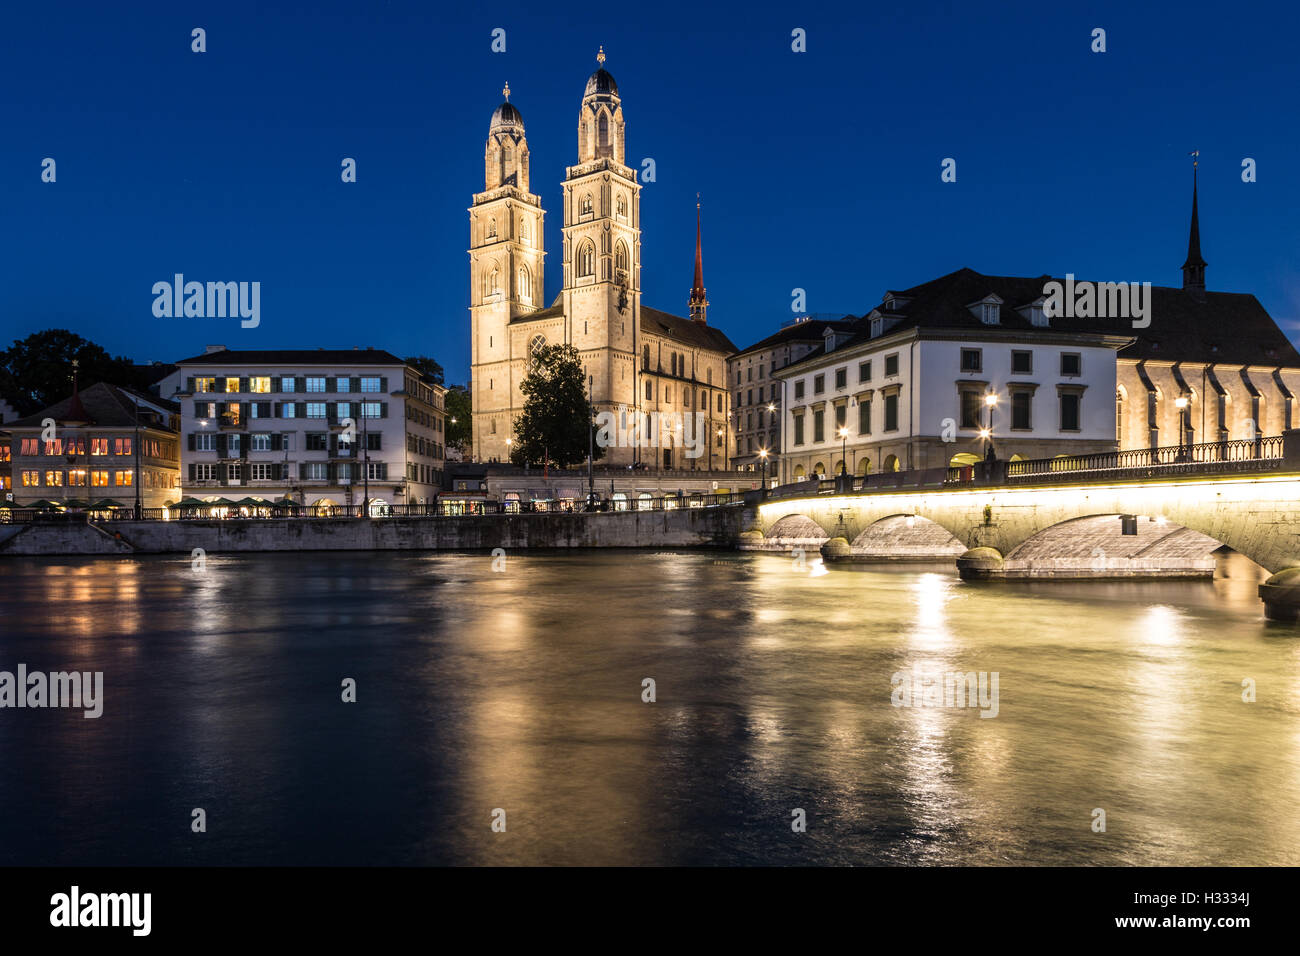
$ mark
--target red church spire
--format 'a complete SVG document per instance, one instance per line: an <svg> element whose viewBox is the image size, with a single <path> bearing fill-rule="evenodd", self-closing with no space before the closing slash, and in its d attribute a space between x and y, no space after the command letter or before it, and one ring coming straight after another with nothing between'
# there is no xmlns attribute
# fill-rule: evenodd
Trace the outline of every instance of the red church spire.
<svg viewBox="0 0 1300 956"><path fill-rule="evenodd" d="M696 247L694 281L689 301L689 310L691 319L706 325L707 300L703 280L702 257L702 243L700 213L700 205L697 192L697 242Z"/></svg>

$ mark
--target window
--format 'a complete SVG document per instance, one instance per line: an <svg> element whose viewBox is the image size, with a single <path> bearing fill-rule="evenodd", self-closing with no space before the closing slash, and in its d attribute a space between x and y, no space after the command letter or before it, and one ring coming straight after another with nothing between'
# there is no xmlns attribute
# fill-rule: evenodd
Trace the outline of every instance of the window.
<svg viewBox="0 0 1300 956"><path fill-rule="evenodd" d="M40 440L36 438L23 438L21 445L21 454L24 456L35 456L40 454Z"/></svg>
<svg viewBox="0 0 1300 956"><path fill-rule="evenodd" d="M249 391L252 393L271 393L271 380L269 376L267 377L253 377L249 379Z"/></svg>
<svg viewBox="0 0 1300 956"><path fill-rule="evenodd" d="M307 451L323 451L327 450L327 434L318 432L308 432L305 436L305 447Z"/></svg>
<svg viewBox="0 0 1300 956"><path fill-rule="evenodd" d="M626 218L628 210L626 199L622 194L619 194L616 200L616 215L621 218Z"/></svg>
<svg viewBox="0 0 1300 956"><path fill-rule="evenodd" d="M364 402L360 404L360 413L362 418L371 419L376 419L381 417L381 403L377 402Z"/></svg>
<svg viewBox="0 0 1300 956"><path fill-rule="evenodd" d="M645 400L652 400L652 384L648 379L645 383Z"/></svg>
<svg viewBox="0 0 1300 956"><path fill-rule="evenodd" d="M796 400L804 398L805 390L805 382L801 380L795 383L795 387L794 396Z"/></svg>
<svg viewBox="0 0 1300 956"><path fill-rule="evenodd" d="M753 370L752 366L746 369L746 382L752 382L753 378Z"/></svg>
<svg viewBox="0 0 1300 956"><path fill-rule="evenodd" d="M276 465L271 463L251 463L249 466L249 478L252 480L271 480L276 477L275 473Z"/></svg>
<svg viewBox="0 0 1300 956"><path fill-rule="evenodd" d="M91 456L105 456L109 454L109 442L107 438L91 438Z"/></svg>
<svg viewBox="0 0 1300 956"><path fill-rule="evenodd" d="M284 403L281 408L280 417L286 419L291 419L297 417L297 409L298 407L296 403Z"/></svg>
<svg viewBox="0 0 1300 956"><path fill-rule="evenodd" d="M49 440L44 442L44 455L55 457L62 455L63 451L63 441L60 439Z"/></svg>
<svg viewBox="0 0 1300 956"><path fill-rule="evenodd" d="M381 445L382 435L379 433L367 433L365 437L367 450L372 451L377 451L382 450ZM423 446L424 439L421 438L420 441ZM421 447L421 453L424 453L424 449Z"/></svg>
<svg viewBox="0 0 1300 956"><path fill-rule="evenodd" d="M846 405L842 404L835 407L835 422L837 433L839 429L844 427L846 423L847 409Z"/></svg>
<svg viewBox="0 0 1300 956"><path fill-rule="evenodd" d="M239 457L241 453L241 435L237 434L232 434L227 437L227 457Z"/></svg>
<svg viewBox="0 0 1300 956"><path fill-rule="evenodd" d="M340 421L353 417L353 405L349 402L339 402L335 404L335 420Z"/></svg>
<svg viewBox="0 0 1300 956"><path fill-rule="evenodd" d="M25 487L37 487L41 485L40 472L35 470L24 470L22 473L22 485Z"/></svg>
<svg viewBox="0 0 1300 956"><path fill-rule="evenodd" d="M972 389L967 388L961 390L959 394L960 400L960 427L964 429L977 429L982 427L981 416L982 397L979 392Z"/></svg>
<svg viewBox="0 0 1300 956"><path fill-rule="evenodd" d="M195 379L195 391L205 393L216 392L216 379L213 377L201 377Z"/></svg>
<svg viewBox="0 0 1300 956"><path fill-rule="evenodd" d="M1065 431L1080 431L1080 404L1081 396L1076 392L1060 392L1060 430Z"/></svg>
<svg viewBox="0 0 1300 956"><path fill-rule="evenodd" d="M643 370L649 370L650 366L650 345L643 345L642 362Z"/></svg>
<svg viewBox="0 0 1300 956"><path fill-rule="evenodd" d="M60 470L47 470L45 473L45 484L52 487L63 486L63 472Z"/></svg>
<svg viewBox="0 0 1300 956"><path fill-rule="evenodd" d="M310 462L302 464L302 478L319 480L328 478L328 467L327 463L321 462Z"/></svg>
<svg viewBox="0 0 1300 956"><path fill-rule="evenodd" d="M133 472L128 470L119 470L115 472L115 485L119 487L131 487L133 484Z"/></svg>
<svg viewBox="0 0 1300 956"><path fill-rule="evenodd" d="M117 438L114 440L115 454L120 456L132 454L132 438L128 437L126 438Z"/></svg>
<svg viewBox="0 0 1300 956"><path fill-rule="evenodd" d="M374 480L387 480L387 462L367 462L366 466L369 479Z"/></svg>
<svg viewBox="0 0 1300 956"><path fill-rule="evenodd" d="M895 431L898 427L898 394L893 394L885 397L884 412L884 431Z"/></svg>
<svg viewBox="0 0 1300 956"><path fill-rule="evenodd" d="M215 440L216 436L209 433L198 433L194 434L195 451L214 451L216 447Z"/></svg>
<svg viewBox="0 0 1300 956"><path fill-rule="evenodd" d="M580 215L589 215L593 213L593 202L590 193L583 196L580 205Z"/></svg>
<svg viewBox="0 0 1300 956"><path fill-rule="evenodd" d="M1028 430L1032 428L1031 410L1032 402L1032 393L1024 390L1018 390L1011 393L1012 410L1011 415L1011 428L1018 430Z"/></svg>
<svg viewBox="0 0 1300 956"><path fill-rule="evenodd" d="M870 382L872 370L871 367L872 362L868 361L859 364L859 383Z"/></svg>
<svg viewBox="0 0 1300 956"><path fill-rule="evenodd" d="M1078 353L1066 353L1062 352L1061 357L1060 375L1065 376L1079 376L1081 373L1081 355Z"/></svg>
<svg viewBox="0 0 1300 956"><path fill-rule="evenodd" d="M982 369L982 351L979 349L961 349L961 372L980 372Z"/></svg>
<svg viewBox="0 0 1300 956"><path fill-rule="evenodd" d="M521 266L518 271L517 277L518 283L518 293L520 298L524 301L531 301L532 295L532 288L531 273L527 266Z"/></svg>
<svg viewBox="0 0 1300 956"><path fill-rule="evenodd" d="M860 435L867 435L871 434L871 406L872 404L870 399L864 399L859 402L858 430Z"/></svg>
<svg viewBox="0 0 1300 956"><path fill-rule="evenodd" d="M896 353L885 357L885 373L886 377L899 375L899 355Z"/></svg>
<svg viewBox="0 0 1300 956"><path fill-rule="evenodd" d="M840 389L845 388L847 384L847 368L842 368L835 371L835 388Z"/></svg>
<svg viewBox="0 0 1300 956"><path fill-rule="evenodd" d="M272 450L272 438L270 434L266 433L258 433L250 436L250 451L268 451Z"/></svg>
<svg viewBox="0 0 1300 956"><path fill-rule="evenodd" d="M233 482L237 482L241 480L243 475L243 469L241 464L231 464L227 465L226 472L227 479Z"/></svg>
<svg viewBox="0 0 1300 956"><path fill-rule="evenodd" d="M93 487L107 487L109 484L109 472L106 470L93 470L91 473L91 483Z"/></svg>
<svg viewBox="0 0 1300 956"><path fill-rule="evenodd" d="M616 245L615 258L615 266L617 270L626 271L629 269L629 256L627 247L623 241L619 240Z"/></svg>
<svg viewBox="0 0 1300 956"><path fill-rule="evenodd" d="M223 391L227 393L240 393L240 381L238 377L228 377L224 379L224 387Z"/></svg>
<svg viewBox="0 0 1300 956"><path fill-rule="evenodd" d="M813 394L820 394L824 392L824 381L825 377L824 374L815 376L813 380Z"/></svg>
<svg viewBox="0 0 1300 956"><path fill-rule="evenodd" d="M195 464L194 471L195 480L201 481L216 480L216 464L207 463L205 464Z"/></svg>
<svg viewBox="0 0 1300 956"><path fill-rule="evenodd" d="M284 393L292 393L296 391L296 381L293 377L283 376L280 381L280 390Z"/></svg>
<svg viewBox="0 0 1300 956"><path fill-rule="evenodd" d="M377 393L381 391L381 378L377 377L361 377L359 391L363 393Z"/></svg>
<svg viewBox="0 0 1300 956"><path fill-rule="evenodd" d="M354 391L353 386L353 379L350 377L338 377L336 379L335 392L345 394Z"/></svg>
<svg viewBox="0 0 1300 956"><path fill-rule="evenodd" d="M1011 368L1012 374L1032 374L1032 351L1013 350L1011 354Z"/></svg>
<svg viewBox="0 0 1300 956"><path fill-rule="evenodd" d="M816 443L824 441L824 410L819 409L813 412L813 442Z"/></svg>
<svg viewBox="0 0 1300 956"><path fill-rule="evenodd" d="M322 419L326 418L326 403L322 402L308 402L306 405L306 417L311 418Z"/></svg>
<svg viewBox="0 0 1300 956"><path fill-rule="evenodd" d="M794 432L793 444L801 446L804 442L804 417L800 415L793 416Z"/></svg>
<svg viewBox="0 0 1300 956"><path fill-rule="evenodd" d="M985 324L992 325L999 324L999 306L995 303L983 303L981 311L981 321Z"/></svg>
<svg viewBox="0 0 1300 956"><path fill-rule="evenodd" d="M305 391L311 393L322 393L326 391L326 379L323 377L307 377L305 381Z"/></svg>

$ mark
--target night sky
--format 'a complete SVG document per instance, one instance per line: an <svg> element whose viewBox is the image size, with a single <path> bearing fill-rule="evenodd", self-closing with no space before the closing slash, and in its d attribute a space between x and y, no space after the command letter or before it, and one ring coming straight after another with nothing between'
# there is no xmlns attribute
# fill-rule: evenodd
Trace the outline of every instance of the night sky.
<svg viewBox="0 0 1300 956"><path fill-rule="evenodd" d="M1072 273L1097 279L1179 285L1190 209L1191 149L1201 149L1200 214L1209 288L1254 293L1294 340L1300 332L1300 160L1295 102L1300 83L1295 5L982 3L907 4L617 4L471 5L458 14L435 2L277 4L274 11L253 3L9 4L0 23L0 342L61 326L139 361L181 359L211 342L246 348L368 346L437 357L454 383L469 376L468 204L483 184L483 140L506 80L528 127L533 187L546 208L546 303L560 289L560 180L576 156L577 108L601 43L624 100L630 166L652 156L658 176L642 190L643 303L684 315L692 277L695 192L702 193L709 318L743 348L789 320L792 288L806 288L809 312L864 314L888 288L904 288L964 266L992 274ZM237 319L154 318L151 286L180 272L197 281L261 281L261 326L242 330ZM191 28L207 29L207 53L191 53ZM358 182L340 182L342 158L357 159ZM957 183L939 181L943 158L957 159ZM1257 160L1258 182L1242 183L1242 158ZM1106 29L1107 53L1091 53L1093 27ZM57 183L41 183L43 158L57 160ZM807 53L790 51L794 28L807 30ZM506 53L490 51L495 27L506 29Z"/></svg>

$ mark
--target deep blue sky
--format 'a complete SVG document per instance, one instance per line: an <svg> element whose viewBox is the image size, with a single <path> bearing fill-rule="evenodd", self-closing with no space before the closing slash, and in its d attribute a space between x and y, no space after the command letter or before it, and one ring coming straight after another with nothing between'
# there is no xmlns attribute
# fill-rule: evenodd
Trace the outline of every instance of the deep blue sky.
<svg viewBox="0 0 1300 956"><path fill-rule="evenodd" d="M431 2L261 4L257 3L10 4L0 18L0 343L51 326L67 327L138 361L179 359L215 342L242 348L372 346L436 356L454 382L469 376L467 205L483 184L483 143L504 80L528 127L534 189L547 207L547 302L560 286L560 180L576 152L577 109L600 43L622 93L632 165L653 156L659 179L642 190L644 303L682 314L691 283L695 192L702 192L710 319L743 348L790 319L790 289L807 288L809 311L866 313L887 288L903 288L964 266L999 274L1061 274L1177 285L1186 248L1191 148L1201 148L1201 218L1209 288L1253 292L1294 339L1300 329L1299 15L1294 4L968 3L674 5L669 3L587 4L467 5L461 14ZM154 319L150 287L180 271L192 279L261 281L262 325L249 331L230 319ZM358 159L358 183L340 183L342 157ZM957 158L958 183L940 183L940 160ZM190 53L190 29L207 29L208 53ZM1258 160L1258 183L1241 183L1241 159ZM1108 53L1090 52L1090 31L1106 28ZM40 182L40 161L56 158L58 183ZM790 52L792 28L807 30L808 53ZM507 53L490 52L492 28L507 29ZM599 25L569 25L575 10Z"/></svg>

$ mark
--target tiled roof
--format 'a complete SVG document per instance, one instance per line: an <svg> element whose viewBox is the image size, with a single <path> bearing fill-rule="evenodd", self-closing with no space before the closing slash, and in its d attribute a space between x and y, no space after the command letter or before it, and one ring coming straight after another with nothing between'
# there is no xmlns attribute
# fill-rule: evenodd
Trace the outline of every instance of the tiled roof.
<svg viewBox="0 0 1300 956"><path fill-rule="evenodd" d="M106 427L134 427L136 420L135 404L128 396L126 390L104 383L98 383L80 391L77 396L91 425ZM43 420L51 418L58 422L73 420L74 395L69 397L34 414L6 424L5 428L42 427ZM154 404L176 413L181 410L178 404L151 396L141 396Z"/></svg>
<svg viewBox="0 0 1300 956"><path fill-rule="evenodd" d="M822 342L825 329L829 327L846 331L857 331L860 320L848 315L844 321L809 320L792 324L781 329L776 333L742 350L738 355L743 355L756 351L764 350L796 341Z"/></svg>
<svg viewBox="0 0 1300 956"><path fill-rule="evenodd" d="M1042 297L1045 283L1064 278L987 276L966 268L896 293L909 301L896 313L888 313L896 320L885 329L885 334L912 328L970 331L1012 331L1029 336L1062 332L1119 335L1135 339L1118 351L1121 358L1300 368L1300 354L1252 294L1197 292L1167 287L1152 287L1148 328L1132 328L1131 319L1050 317L1048 327L1036 327L1016 310ZM986 325L967 307L993 293L1003 300L998 326ZM837 350L871 340L867 326ZM823 353L820 348L800 361L808 361Z"/></svg>
<svg viewBox="0 0 1300 956"><path fill-rule="evenodd" d="M225 365L319 365L349 366L372 365L405 365L404 360L383 349L323 349L281 350L223 350L207 353L177 361L176 365L210 364Z"/></svg>
<svg viewBox="0 0 1300 956"><path fill-rule="evenodd" d="M640 326L642 331L667 337L687 345L719 352L730 355L737 351L736 347L721 330L708 325L642 305L641 310Z"/></svg>

